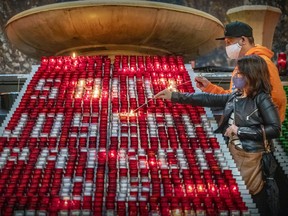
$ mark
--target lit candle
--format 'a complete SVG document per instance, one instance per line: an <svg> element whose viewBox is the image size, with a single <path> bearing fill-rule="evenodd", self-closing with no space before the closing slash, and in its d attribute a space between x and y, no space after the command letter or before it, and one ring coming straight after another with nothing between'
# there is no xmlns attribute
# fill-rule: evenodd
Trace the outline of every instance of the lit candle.
<svg viewBox="0 0 288 216"><path fill-rule="evenodd" d="M135 114L133 110L131 110L129 114L129 116L135 116Z"/></svg>
<svg viewBox="0 0 288 216"><path fill-rule="evenodd" d="M93 98L98 98L100 94L100 92L98 88L99 87L95 87L93 91Z"/></svg>

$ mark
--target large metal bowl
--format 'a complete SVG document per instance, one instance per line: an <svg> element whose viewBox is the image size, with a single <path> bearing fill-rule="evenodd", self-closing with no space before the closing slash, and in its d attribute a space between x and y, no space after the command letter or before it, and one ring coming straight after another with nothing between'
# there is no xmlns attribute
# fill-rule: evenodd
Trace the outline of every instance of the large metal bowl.
<svg viewBox="0 0 288 216"><path fill-rule="evenodd" d="M18 49L27 55L34 58L40 58L41 56L60 55L70 55L73 51L80 55L113 55L118 54L139 55L181 55L186 59L192 59L205 54L214 49L218 45L214 38L223 36L223 25L218 19L204 12L187 7L164 3L145 1L117 0L107 1L103 0L101 1L80 1L52 4L34 8L22 12L16 15L9 20L6 25L6 32L9 39Z"/></svg>

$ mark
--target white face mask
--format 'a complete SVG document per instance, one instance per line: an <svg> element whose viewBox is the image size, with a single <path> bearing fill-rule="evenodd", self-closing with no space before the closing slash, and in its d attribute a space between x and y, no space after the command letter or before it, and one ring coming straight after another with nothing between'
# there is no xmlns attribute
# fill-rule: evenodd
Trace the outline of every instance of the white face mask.
<svg viewBox="0 0 288 216"><path fill-rule="evenodd" d="M237 59L239 57L239 53L240 53L242 46L238 43L233 44L228 46L226 46L226 50L227 56L231 59Z"/></svg>

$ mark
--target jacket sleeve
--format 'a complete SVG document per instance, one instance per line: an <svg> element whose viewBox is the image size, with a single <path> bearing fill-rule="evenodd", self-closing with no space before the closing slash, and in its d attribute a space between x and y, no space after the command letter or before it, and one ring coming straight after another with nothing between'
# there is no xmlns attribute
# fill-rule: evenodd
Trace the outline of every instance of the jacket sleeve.
<svg viewBox="0 0 288 216"><path fill-rule="evenodd" d="M172 92L172 96L171 101L174 102L185 104L189 104L197 106L210 107L222 107L224 108L227 101L229 97L229 94L222 95L203 93L188 93Z"/></svg>
<svg viewBox="0 0 288 216"><path fill-rule="evenodd" d="M271 85L273 86L271 94L273 102L277 106L281 122L283 122L285 119L286 108L287 100L286 94L285 92L279 76L278 70L274 63L266 56L262 55L260 55L266 62L269 70L270 78Z"/></svg>
<svg viewBox="0 0 288 216"><path fill-rule="evenodd" d="M263 95L257 103L259 111L262 117L264 129L265 129L266 137L268 139L278 138L280 136L281 130L281 123L278 111L276 107L272 101L271 97L266 94ZM250 127L239 127L237 132L238 138L242 139L263 140L263 133L261 128L261 124Z"/></svg>
<svg viewBox="0 0 288 216"><path fill-rule="evenodd" d="M226 90L223 88L214 84L210 83L207 87L203 89L203 92L211 93L216 94L228 94L232 92L231 89L227 90Z"/></svg>

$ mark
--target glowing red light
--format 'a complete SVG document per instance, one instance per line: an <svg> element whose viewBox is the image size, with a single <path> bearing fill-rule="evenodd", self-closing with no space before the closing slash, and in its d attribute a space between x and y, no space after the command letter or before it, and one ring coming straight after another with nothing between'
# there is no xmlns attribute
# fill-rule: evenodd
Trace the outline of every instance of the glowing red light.
<svg viewBox="0 0 288 216"><path fill-rule="evenodd" d="M150 164L151 166L155 166L156 164L154 160L150 160Z"/></svg>
<svg viewBox="0 0 288 216"><path fill-rule="evenodd" d="M232 193L234 193L238 192L238 189L236 185L231 185L230 188Z"/></svg>
<svg viewBox="0 0 288 216"><path fill-rule="evenodd" d="M61 59L59 59L58 58L57 63L61 65L63 63Z"/></svg>
<svg viewBox="0 0 288 216"><path fill-rule="evenodd" d="M193 186L192 185L188 185L187 188L187 193L192 193L193 191Z"/></svg>
<svg viewBox="0 0 288 216"><path fill-rule="evenodd" d="M167 70L168 68L168 67L165 63L163 66L163 70Z"/></svg>
<svg viewBox="0 0 288 216"><path fill-rule="evenodd" d="M63 204L64 206L68 206L68 201L66 199Z"/></svg>
<svg viewBox="0 0 288 216"><path fill-rule="evenodd" d="M107 98L108 95L107 92L102 92L102 96L103 98Z"/></svg>
<svg viewBox="0 0 288 216"><path fill-rule="evenodd" d="M208 188L210 195L217 195L218 191L217 192L217 187L213 184L208 184Z"/></svg>
<svg viewBox="0 0 288 216"><path fill-rule="evenodd" d="M116 155L115 151L110 151L109 156L109 157L113 159L114 157L115 159Z"/></svg>
<svg viewBox="0 0 288 216"><path fill-rule="evenodd" d="M197 191L200 195L201 194L205 193L205 186L202 184L197 184Z"/></svg>

